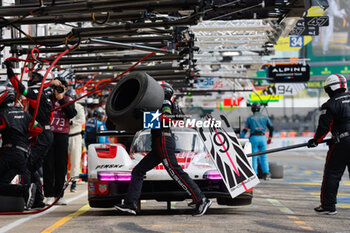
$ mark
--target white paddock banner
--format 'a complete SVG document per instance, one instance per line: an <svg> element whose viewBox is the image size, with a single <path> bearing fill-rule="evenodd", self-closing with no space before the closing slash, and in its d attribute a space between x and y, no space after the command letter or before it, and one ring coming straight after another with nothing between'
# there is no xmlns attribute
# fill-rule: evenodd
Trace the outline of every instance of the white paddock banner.
<svg viewBox="0 0 350 233"><path fill-rule="evenodd" d="M230 193L232 198L233 198L246 191L258 184L259 180L250 164L246 155L226 117L223 115L215 114L211 117L208 113L206 118L213 118L218 121L221 121L221 127L216 127L214 126L198 128L197 129L214 163L221 175L226 186Z"/></svg>

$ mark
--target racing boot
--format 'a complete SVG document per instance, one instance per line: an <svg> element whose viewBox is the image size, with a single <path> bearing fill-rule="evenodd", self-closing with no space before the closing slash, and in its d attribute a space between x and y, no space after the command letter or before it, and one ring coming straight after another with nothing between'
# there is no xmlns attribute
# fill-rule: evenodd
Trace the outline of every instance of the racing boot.
<svg viewBox="0 0 350 233"><path fill-rule="evenodd" d="M135 215L136 215L136 206L134 205L128 205L124 203L125 204L119 204L115 205L115 208L120 211Z"/></svg>
<svg viewBox="0 0 350 233"><path fill-rule="evenodd" d="M212 201L208 199L205 196L200 202L196 204L197 206L194 214L192 215L197 217L201 216L206 213L207 209L211 206L212 202Z"/></svg>
<svg viewBox="0 0 350 233"><path fill-rule="evenodd" d="M315 208L314 209L315 212L319 214L332 215L338 214L337 213L337 212L335 208L333 209L323 208L321 204L320 206L319 206Z"/></svg>
<svg viewBox="0 0 350 233"><path fill-rule="evenodd" d="M25 190L24 196L25 200L25 208L29 210L32 206L34 202L35 198L36 191L36 187L35 183L31 183L29 187Z"/></svg>

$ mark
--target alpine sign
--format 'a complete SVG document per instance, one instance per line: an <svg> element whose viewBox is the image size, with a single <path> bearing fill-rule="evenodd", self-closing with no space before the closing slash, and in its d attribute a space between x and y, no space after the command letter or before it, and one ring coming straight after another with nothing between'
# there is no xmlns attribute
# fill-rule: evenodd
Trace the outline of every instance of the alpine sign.
<svg viewBox="0 0 350 233"><path fill-rule="evenodd" d="M305 82L309 81L310 77L310 69L309 65L305 65L300 64L296 65L272 65L268 67L268 77L274 79L273 82Z"/></svg>
<svg viewBox="0 0 350 233"><path fill-rule="evenodd" d="M227 188L233 198L246 191L247 191L259 183L259 180L256 175L244 152L244 151L227 119L224 115L213 115L213 117L208 114L206 118L222 121L221 127L197 128L206 148L210 154L212 160L220 173Z"/></svg>

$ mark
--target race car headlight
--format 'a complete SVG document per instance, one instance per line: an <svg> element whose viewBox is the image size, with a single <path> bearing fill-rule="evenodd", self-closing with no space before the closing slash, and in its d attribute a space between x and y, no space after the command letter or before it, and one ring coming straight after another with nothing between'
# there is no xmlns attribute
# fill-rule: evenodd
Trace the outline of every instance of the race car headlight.
<svg viewBox="0 0 350 233"><path fill-rule="evenodd" d="M98 175L99 180L104 181L130 181L131 179L131 172L99 172Z"/></svg>
<svg viewBox="0 0 350 233"><path fill-rule="evenodd" d="M203 176L204 179L215 180L222 180L221 174L217 171L207 171Z"/></svg>

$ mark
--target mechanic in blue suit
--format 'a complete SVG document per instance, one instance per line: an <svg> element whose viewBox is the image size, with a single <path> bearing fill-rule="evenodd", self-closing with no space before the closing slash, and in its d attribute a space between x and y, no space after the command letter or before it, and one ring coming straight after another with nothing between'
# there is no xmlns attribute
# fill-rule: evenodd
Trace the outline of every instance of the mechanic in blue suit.
<svg viewBox="0 0 350 233"><path fill-rule="evenodd" d="M97 132L107 130L105 122L106 115L104 110L102 107L98 107L94 112L93 114L93 118L92 118L86 122L85 127L85 144L88 149L89 144L94 143L106 143L110 142L107 136L98 136L97 138Z"/></svg>
<svg viewBox="0 0 350 233"><path fill-rule="evenodd" d="M260 113L261 105L258 103L253 103L251 107L252 113L254 114L247 118L246 125L241 134L242 139L250 128L250 141L252 145L252 151L253 153L267 150L267 144L270 144L273 134L273 128L272 124L270 120L267 116ZM262 154L264 155L256 156L252 157L252 162L253 168L257 174L258 172L258 165L260 165L263 175L263 180L270 180L271 176L269 169L269 165L268 161L267 154ZM265 135L266 127L269 131L269 138L267 139Z"/></svg>

